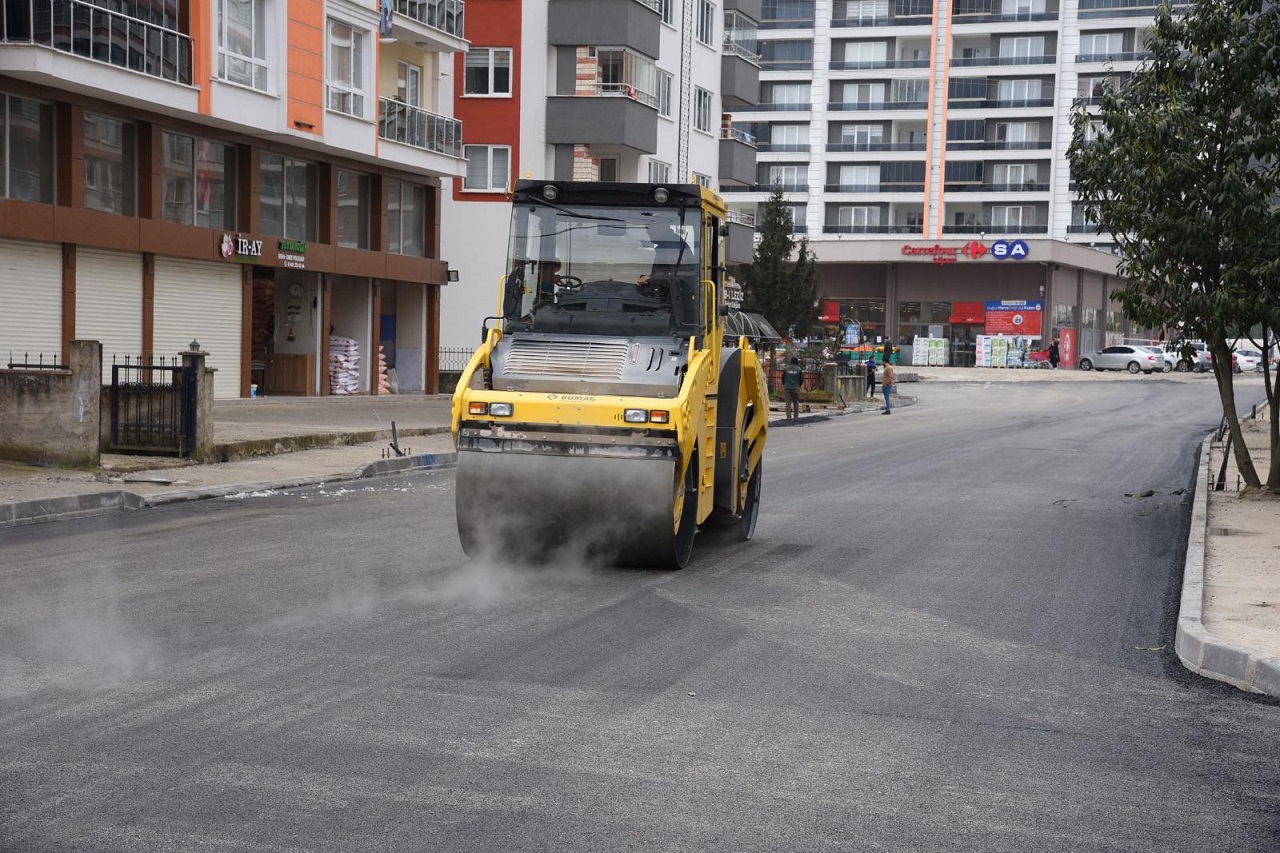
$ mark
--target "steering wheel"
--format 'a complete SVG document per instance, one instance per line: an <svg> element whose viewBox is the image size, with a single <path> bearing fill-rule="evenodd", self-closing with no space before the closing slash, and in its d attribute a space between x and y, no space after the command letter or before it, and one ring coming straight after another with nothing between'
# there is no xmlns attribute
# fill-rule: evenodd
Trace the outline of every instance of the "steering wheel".
<svg viewBox="0 0 1280 853"><path fill-rule="evenodd" d="M583 282L579 277L571 275L564 275L559 277L557 285L560 289L574 291L581 289Z"/></svg>

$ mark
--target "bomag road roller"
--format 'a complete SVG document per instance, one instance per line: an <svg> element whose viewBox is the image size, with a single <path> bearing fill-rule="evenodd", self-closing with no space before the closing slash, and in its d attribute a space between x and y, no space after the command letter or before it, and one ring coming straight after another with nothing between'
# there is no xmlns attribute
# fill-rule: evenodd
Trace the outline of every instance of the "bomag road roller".
<svg viewBox="0 0 1280 853"><path fill-rule="evenodd" d="M553 559L563 550L628 566L682 569L688 562L698 530L714 527L743 542L753 535L759 506L768 415L766 383L760 359L747 338L725 339L726 296L723 245L726 211L720 196L700 186L523 180L514 186L509 250L500 292L500 316L485 321L484 340L465 368L452 401L452 429L458 453L456 505L459 536L465 553L534 561Z"/></svg>

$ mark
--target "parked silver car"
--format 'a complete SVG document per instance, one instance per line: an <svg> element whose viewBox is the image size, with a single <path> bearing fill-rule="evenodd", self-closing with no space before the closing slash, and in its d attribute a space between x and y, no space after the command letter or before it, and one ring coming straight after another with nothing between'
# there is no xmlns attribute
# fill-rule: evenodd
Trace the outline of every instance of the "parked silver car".
<svg viewBox="0 0 1280 853"><path fill-rule="evenodd" d="M1080 370L1125 370L1133 374L1141 373L1164 372L1164 361L1163 356L1144 347L1128 345L1114 345L1086 355L1079 360L1078 365Z"/></svg>
<svg viewBox="0 0 1280 853"><path fill-rule="evenodd" d="M1177 355L1167 351L1161 347L1152 345L1145 345L1138 348L1155 353L1164 361L1162 372L1169 372L1175 369L1178 359Z"/></svg>

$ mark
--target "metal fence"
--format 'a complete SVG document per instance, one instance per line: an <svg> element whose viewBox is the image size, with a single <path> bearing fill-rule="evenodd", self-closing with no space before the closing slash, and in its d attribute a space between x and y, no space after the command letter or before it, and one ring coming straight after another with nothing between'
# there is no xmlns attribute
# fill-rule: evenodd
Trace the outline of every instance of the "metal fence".
<svg viewBox="0 0 1280 853"><path fill-rule="evenodd" d="M127 358L124 363L113 363L111 368L110 407L111 416L110 449L119 452L148 453L189 456L195 451L197 407L197 379L194 365L184 366L179 358L135 362Z"/></svg>
<svg viewBox="0 0 1280 853"><path fill-rule="evenodd" d="M8 357L7 365L8 369L28 370L39 370L43 369L56 370L68 370L69 366L60 362L61 355L52 355L44 353L31 353L27 352L17 353L10 351Z"/></svg>

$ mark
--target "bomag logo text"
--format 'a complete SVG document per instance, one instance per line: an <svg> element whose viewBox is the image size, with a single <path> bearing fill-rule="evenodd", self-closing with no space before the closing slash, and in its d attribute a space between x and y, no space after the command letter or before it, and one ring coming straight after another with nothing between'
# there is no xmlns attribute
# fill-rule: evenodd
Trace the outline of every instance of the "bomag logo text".
<svg viewBox="0 0 1280 853"><path fill-rule="evenodd" d="M594 402L596 398L592 396L584 395L559 395L558 400L565 402Z"/></svg>

